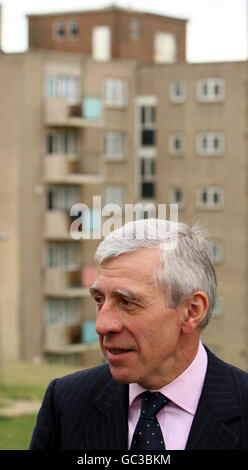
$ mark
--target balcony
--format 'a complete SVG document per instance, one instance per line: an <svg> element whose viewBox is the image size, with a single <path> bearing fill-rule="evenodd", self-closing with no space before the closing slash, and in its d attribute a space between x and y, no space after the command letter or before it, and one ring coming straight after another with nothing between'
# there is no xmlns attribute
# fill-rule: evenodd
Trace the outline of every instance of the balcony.
<svg viewBox="0 0 248 470"><path fill-rule="evenodd" d="M47 268L45 272L45 278L44 282L45 294L51 297L53 296L66 297L84 297L89 296L89 291L88 287L92 285L95 280L96 274L96 266L92 265L93 266L85 266L81 269L70 269L66 270L65 268Z"/></svg>
<svg viewBox="0 0 248 470"><path fill-rule="evenodd" d="M70 216L67 212L61 211L52 210L45 212L44 229L44 234L45 238L59 240L71 240L70 230L71 220Z"/></svg>
<svg viewBox="0 0 248 470"><path fill-rule="evenodd" d="M82 279L82 270L79 269L75 270L67 270L60 268L50 268L45 271L44 289L47 296L54 297L52 296L59 297L67 298L84 297L89 296L89 289L85 286L83 286Z"/></svg>
<svg viewBox="0 0 248 470"><path fill-rule="evenodd" d="M74 358L73 362L76 364L82 364L90 366L97 365L100 363L102 358L98 340L90 342L83 342L82 331L82 325L64 325L56 324L54 325L48 325L45 327L44 344L44 351L48 357L51 356L63 357L63 361L66 362L66 357Z"/></svg>
<svg viewBox="0 0 248 470"><path fill-rule="evenodd" d="M103 182L103 176L99 174L85 174L80 172L80 162L77 160L69 160L66 155L46 155L44 163L44 179L46 183L50 183L54 184L58 183L69 184L99 184Z"/></svg>
<svg viewBox="0 0 248 470"><path fill-rule="evenodd" d="M75 105L71 105L67 100L63 99L50 98L45 101L44 120L46 126L50 126L57 127L55 126L72 127L102 127L103 125L101 103L100 99L92 97L88 97L83 100L82 104Z"/></svg>

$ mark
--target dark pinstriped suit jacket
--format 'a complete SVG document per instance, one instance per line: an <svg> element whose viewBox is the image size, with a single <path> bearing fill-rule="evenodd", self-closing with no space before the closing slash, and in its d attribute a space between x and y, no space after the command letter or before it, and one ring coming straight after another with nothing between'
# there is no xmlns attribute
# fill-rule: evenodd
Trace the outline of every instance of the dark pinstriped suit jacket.
<svg viewBox="0 0 248 470"><path fill-rule="evenodd" d="M128 422L128 385L118 383L112 378L108 366L104 365L88 370L75 373L51 382L45 395L29 449L36 450L56 449L67 450L127 450ZM185 450L248 450L248 374L218 359L206 348L208 355L208 367L202 393L189 435Z"/></svg>

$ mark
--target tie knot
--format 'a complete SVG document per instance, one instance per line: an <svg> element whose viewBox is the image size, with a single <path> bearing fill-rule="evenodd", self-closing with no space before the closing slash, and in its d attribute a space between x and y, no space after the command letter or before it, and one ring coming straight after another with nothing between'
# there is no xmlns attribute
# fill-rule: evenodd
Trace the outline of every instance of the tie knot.
<svg viewBox="0 0 248 470"><path fill-rule="evenodd" d="M169 402L168 398L159 392L153 392L147 391L141 394L142 401L141 408L141 418L148 419L152 419L160 410L163 407Z"/></svg>

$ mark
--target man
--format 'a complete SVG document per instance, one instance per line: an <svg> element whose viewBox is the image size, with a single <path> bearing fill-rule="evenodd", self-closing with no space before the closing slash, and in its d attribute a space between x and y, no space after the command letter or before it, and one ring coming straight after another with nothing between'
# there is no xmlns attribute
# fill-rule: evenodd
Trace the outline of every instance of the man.
<svg viewBox="0 0 248 470"><path fill-rule="evenodd" d="M191 229L184 224L174 224L164 220L149 219L128 223L122 228L111 233L100 243L95 256L98 266L96 280L90 290L96 304L96 330L99 336L101 349L107 360L108 364L54 380L49 386L39 414L30 449L133 450L175 450L248 449L248 374L216 358L200 341L200 332L209 322L216 298L216 276L208 254L208 244L202 231L196 226Z"/></svg>

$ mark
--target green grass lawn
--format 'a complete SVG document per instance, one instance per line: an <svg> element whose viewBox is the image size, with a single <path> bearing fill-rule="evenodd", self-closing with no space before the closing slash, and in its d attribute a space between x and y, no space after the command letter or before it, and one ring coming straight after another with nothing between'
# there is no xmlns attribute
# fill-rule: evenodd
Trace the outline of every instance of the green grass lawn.
<svg viewBox="0 0 248 470"><path fill-rule="evenodd" d="M44 363L37 365L30 363L22 363L10 362L2 365L0 377L0 450L23 450L28 449L35 424L37 415L24 415L12 417L1 416L1 408L4 408L6 399L11 400L20 399L40 401L41 402L48 384L54 378L62 376L78 370L70 366L52 365Z"/></svg>
<svg viewBox="0 0 248 470"><path fill-rule="evenodd" d="M28 450L33 430L36 420L36 415L21 415L23 416L11 417L0 417L0 450Z"/></svg>

